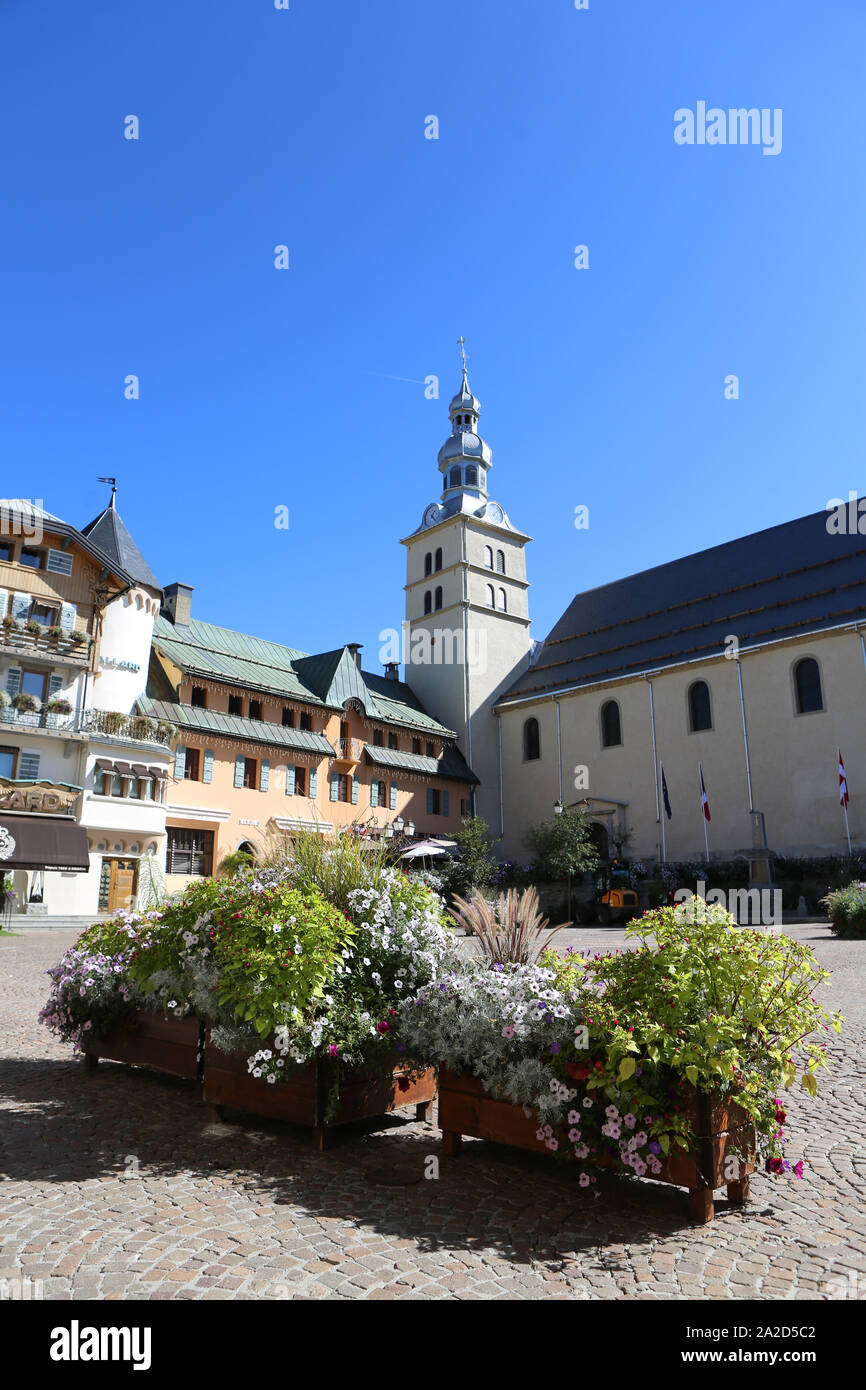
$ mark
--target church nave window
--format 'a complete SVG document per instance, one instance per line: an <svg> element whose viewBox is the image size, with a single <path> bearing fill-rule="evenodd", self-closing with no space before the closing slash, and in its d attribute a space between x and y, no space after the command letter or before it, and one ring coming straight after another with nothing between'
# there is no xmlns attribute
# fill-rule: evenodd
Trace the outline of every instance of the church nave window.
<svg viewBox="0 0 866 1390"><path fill-rule="evenodd" d="M618 704L615 700L608 700L601 706L601 735L602 747L613 747L622 745L621 719L620 710Z"/></svg>
<svg viewBox="0 0 866 1390"><path fill-rule="evenodd" d="M822 711L824 707L822 693L820 672L817 661L813 658L804 658L796 663L794 670L794 677L796 697L796 710L798 714Z"/></svg>
<svg viewBox="0 0 866 1390"><path fill-rule="evenodd" d="M523 723L523 755L524 761L532 761L540 759L540 737L538 719L532 716Z"/></svg>
<svg viewBox="0 0 866 1390"><path fill-rule="evenodd" d="M698 732L712 729L711 705L709 687L705 681L700 680L693 683L690 687L688 693L689 725L690 732Z"/></svg>

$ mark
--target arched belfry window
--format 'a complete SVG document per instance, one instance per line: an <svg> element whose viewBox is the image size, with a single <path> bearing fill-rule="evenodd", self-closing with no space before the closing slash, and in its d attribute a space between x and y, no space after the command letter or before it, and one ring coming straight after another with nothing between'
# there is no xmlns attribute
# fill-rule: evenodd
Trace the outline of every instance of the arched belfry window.
<svg viewBox="0 0 866 1390"><path fill-rule="evenodd" d="M504 553L501 549L497 551L496 559L497 563L497 571L501 574L505 574L505 557Z"/></svg>
<svg viewBox="0 0 866 1390"><path fill-rule="evenodd" d="M432 610L432 596L431 591L426 591L424 595L424 613L429 614Z"/></svg>
<svg viewBox="0 0 866 1390"><path fill-rule="evenodd" d="M499 602L498 606L500 611L507 612L507 599L506 590L500 586L499 593Z"/></svg>
<svg viewBox="0 0 866 1390"><path fill-rule="evenodd" d="M794 669L794 676L797 714L820 711L824 709L819 665L814 658L808 657L797 662Z"/></svg>
<svg viewBox="0 0 866 1390"><path fill-rule="evenodd" d="M466 469L466 485L469 487L477 487L477 467L469 465Z"/></svg>
<svg viewBox="0 0 866 1390"><path fill-rule="evenodd" d="M443 591L441 586L437 586L435 590L434 609L438 611L443 607Z"/></svg>
<svg viewBox="0 0 866 1390"><path fill-rule="evenodd" d="M601 739L603 747L612 747L621 745L622 741L620 706L615 700L608 700L601 706Z"/></svg>
<svg viewBox="0 0 866 1390"><path fill-rule="evenodd" d="M425 556L424 567L424 571L425 577L430 575L432 571L432 555L429 551Z"/></svg>
<svg viewBox="0 0 866 1390"><path fill-rule="evenodd" d="M524 722L523 729L523 757L526 762L540 759L540 741L539 726L537 718L531 717Z"/></svg>
<svg viewBox="0 0 866 1390"><path fill-rule="evenodd" d="M443 561L441 547L436 548L434 568L437 572L441 570Z"/></svg>
<svg viewBox="0 0 866 1390"><path fill-rule="evenodd" d="M492 547L488 546L485 546L484 554L485 560L484 559L485 567L492 570L494 568Z"/></svg>
<svg viewBox="0 0 866 1390"><path fill-rule="evenodd" d="M495 592L492 584L488 584L486 587L487 601L487 606L491 608L495 609Z"/></svg>
<svg viewBox="0 0 866 1390"><path fill-rule="evenodd" d="M459 467L452 467L450 474L450 487L459 487L461 483L461 471Z"/></svg>
<svg viewBox="0 0 866 1390"><path fill-rule="evenodd" d="M710 693L707 683L703 679L693 683L690 687L688 693L689 727L691 732L697 732L712 729L712 723Z"/></svg>

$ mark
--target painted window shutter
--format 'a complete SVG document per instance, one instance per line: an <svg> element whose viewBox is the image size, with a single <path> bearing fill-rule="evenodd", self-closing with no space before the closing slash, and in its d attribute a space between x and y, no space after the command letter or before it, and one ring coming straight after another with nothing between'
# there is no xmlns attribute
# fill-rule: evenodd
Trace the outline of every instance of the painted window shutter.
<svg viewBox="0 0 866 1390"><path fill-rule="evenodd" d="M10 698L19 693L22 679L22 670L18 668L10 668L7 674L7 679L6 688Z"/></svg>
<svg viewBox="0 0 866 1390"><path fill-rule="evenodd" d="M202 780L205 783L212 783L214 755L213 750L205 749L204 752Z"/></svg>
<svg viewBox="0 0 866 1390"><path fill-rule="evenodd" d="M317 794L317 769L311 769L309 777L309 794L310 798L315 798Z"/></svg>
<svg viewBox="0 0 866 1390"><path fill-rule="evenodd" d="M293 765L287 765L286 772L285 795L295 795L296 770Z"/></svg>
<svg viewBox="0 0 866 1390"><path fill-rule="evenodd" d="M48 692L49 700L58 695L64 684L64 677L59 674L55 673L50 676Z"/></svg>
<svg viewBox="0 0 866 1390"><path fill-rule="evenodd" d="M358 778L353 776L352 778L351 795L351 804L358 804L359 794L359 782Z"/></svg>
<svg viewBox="0 0 866 1390"><path fill-rule="evenodd" d="M46 568L48 571L68 576L72 574L73 558L71 553L53 549L49 549L47 559Z"/></svg>
<svg viewBox="0 0 866 1390"><path fill-rule="evenodd" d="M428 816L433 814L433 789L428 787L426 797L426 807Z"/></svg>
<svg viewBox="0 0 866 1390"><path fill-rule="evenodd" d="M176 749L175 758L175 765L174 776L176 780L182 779L185 773L186 757L186 747L183 745L178 745Z"/></svg>
<svg viewBox="0 0 866 1390"><path fill-rule="evenodd" d="M71 631L74 629L77 610L75 604L66 603L62 603L60 625L64 631Z"/></svg>
<svg viewBox="0 0 866 1390"><path fill-rule="evenodd" d="M330 801L337 801L339 796L339 774L335 773L332 773L330 779Z"/></svg>
<svg viewBox="0 0 866 1390"><path fill-rule="evenodd" d="M0 587L0 619L2 619L6 614L7 605L10 591Z"/></svg>
<svg viewBox="0 0 866 1390"><path fill-rule="evenodd" d="M28 753L20 753L18 767L18 778L21 780L38 780L39 776L40 754L27 752Z"/></svg>
<svg viewBox="0 0 866 1390"><path fill-rule="evenodd" d="M378 806L378 780L372 780L370 787L370 804L374 807Z"/></svg>
<svg viewBox="0 0 866 1390"><path fill-rule="evenodd" d="M243 754L238 754L235 759L234 782L234 788L242 788L244 784L245 762L245 758Z"/></svg>
<svg viewBox="0 0 866 1390"><path fill-rule="evenodd" d="M12 602L12 609L11 616L17 621L26 621L28 617L32 600L30 594L13 593Z"/></svg>
<svg viewBox="0 0 866 1390"><path fill-rule="evenodd" d="M443 790L442 797L443 815L447 817L450 813L450 795L448 790Z"/></svg>
<svg viewBox="0 0 866 1390"><path fill-rule="evenodd" d="M268 792L269 781L270 764L268 760L262 760L261 764L260 785L260 790L264 792Z"/></svg>
<svg viewBox="0 0 866 1390"><path fill-rule="evenodd" d="M397 806L397 785L393 781L390 786L389 809L396 810Z"/></svg>

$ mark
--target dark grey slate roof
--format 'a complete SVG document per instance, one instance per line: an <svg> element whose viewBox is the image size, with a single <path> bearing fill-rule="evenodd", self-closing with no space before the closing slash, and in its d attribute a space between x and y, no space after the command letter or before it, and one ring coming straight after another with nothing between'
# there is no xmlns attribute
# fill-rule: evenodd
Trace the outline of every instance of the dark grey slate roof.
<svg viewBox="0 0 866 1390"><path fill-rule="evenodd" d="M109 506L99 516L82 528L82 534L88 537L114 564L118 565L138 583L162 593L161 587L138 549L122 519L114 507Z"/></svg>
<svg viewBox="0 0 866 1390"><path fill-rule="evenodd" d="M723 654L727 636L736 635L742 647L793 637L866 618L866 535L828 533L828 513L823 511L697 553L576 595L545 641L536 660L498 702L503 705L513 698L550 694L561 689L622 678L630 674Z"/></svg>

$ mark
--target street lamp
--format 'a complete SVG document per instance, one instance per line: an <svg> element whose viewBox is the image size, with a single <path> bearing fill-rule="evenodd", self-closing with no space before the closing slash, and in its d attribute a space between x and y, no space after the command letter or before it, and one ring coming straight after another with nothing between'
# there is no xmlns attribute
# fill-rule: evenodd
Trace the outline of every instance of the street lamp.
<svg viewBox="0 0 866 1390"><path fill-rule="evenodd" d="M563 814L563 806L560 800L558 798L554 805L553 809L555 815L559 816Z"/></svg>
<svg viewBox="0 0 866 1390"><path fill-rule="evenodd" d="M394 827L390 823L386 825L384 832L385 838L389 840L393 838L394 834Z"/></svg>
<svg viewBox="0 0 866 1390"><path fill-rule="evenodd" d="M404 828L404 822L402 817L398 815L395 819L393 823L394 830L399 834L401 834Z"/></svg>
<svg viewBox="0 0 866 1390"><path fill-rule="evenodd" d="M409 837L414 837L415 833L415 826L414 822L410 820L406 828L406 832Z"/></svg>

